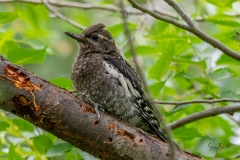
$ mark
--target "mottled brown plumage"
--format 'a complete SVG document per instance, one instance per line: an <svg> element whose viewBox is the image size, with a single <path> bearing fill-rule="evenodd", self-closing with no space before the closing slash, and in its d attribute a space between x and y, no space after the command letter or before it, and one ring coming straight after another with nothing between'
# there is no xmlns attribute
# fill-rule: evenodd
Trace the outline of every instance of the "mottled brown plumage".
<svg viewBox="0 0 240 160"><path fill-rule="evenodd" d="M98 104L108 113L124 121L142 129L147 132L157 135L162 140L168 142L169 140L163 135L156 115L153 111L153 109L142 90L141 83L135 71L120 54L110 33L106 29L104 31L105 25L100 23L99 24L93 25L84 30L81 34L77 34L66 32L67 35L77 40L79 45L79 53L73 65L71 78L77 91L89 96L91 100Z"/></svg>

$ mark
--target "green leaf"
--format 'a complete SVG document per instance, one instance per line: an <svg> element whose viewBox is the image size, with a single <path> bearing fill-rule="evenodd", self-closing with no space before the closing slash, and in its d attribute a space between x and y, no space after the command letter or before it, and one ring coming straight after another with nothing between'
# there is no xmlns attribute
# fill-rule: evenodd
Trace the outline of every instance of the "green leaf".
<svg viewBox="0 0 240 160"><path fill-rule="evenodd" d="M8 157L9 160L25 160L16 152L15 147L15 145L14 147L12 143L9 148Z"/></svg>
<svg viewBox="0 0 240 160"><path fill-rule="evenodd" d="M221 93L221 97L224 98L229 98L234 99L234 98L238 99L239 97L239 95L234 92L233 92L229 90L230 91L222 91Z"/></svg>
<svg viewBox="0 0 240 160"><path fill-rule="evenodd" d="M151 68L150 67L148 74L149 72L149 78L152 78L157 80L161 80L162 76L163 77L167 70L169 65L170 65L170 61L165 60L161 58L159 58Z"/></svg>
<svg viewBox="0 0 240 160"><path fill-rule="evenodd" d="M235 1L233 0L206 0L209 2L217 6L227 8L227 7L231 7L231 4Z"/></svg>
<svg viewBox="0 0 240 160"><path fill-rule="evenodd" d="M153 85L149 86L149 88L155 98L156 97L161 93L161 91L165 84L165 82L159 82L155 83Z"/></svg>
<svg viewBox="0 0 240 160"><path fill-rule="evenodd" d="M82 156L81 158L81 155L77 154L78 153L74 154L70 152L69 152L65 154L65 156L64 160L84 160Z"/></svg>
<svg viewBox="0 0 240 160"><path fill-rule="evenodd" d="M12 11L14 12L0 12L0 24L5 23L7 23L13 21L18 18L18 16L16 12L17 11Z"/></svg>
<svg viewBox="0 0 240 160"><path fill-rule="evenodd" d="M60 156L66 154L64 153L72 149L73 147L71 144L67 143L61 143L59 144L54 145L52 148L50 148L46 154L47 157Z"/></svg>
<svg viewBox="0 0 240 160"><path fill-rule="evenodd" d="M7 122L2 122L1 120L0 125L0 131L6 131L7 127L9 127L9 124L5 123Z"/></svg>
<svg viewBox="0 0 240 160"><path fill-rule="evenodd" d="M159 51L156 47L148 46L137 46L136 45L135 50L138 56L139 55L149 55L147 56L152 55L158 55ZM129 50L126 52L125 53L125 57L128 58L132 57L132 56Z"/></svg>
<svg viewBox="0 0 240 160"><path fill-rule="evenodd" d="M185 36L179 36L172 34L159 34L158 36L150 37L146 37L150 40L155 40L160 42L163 41L183 41L187 42L187 40Z"/></svg>
<svg viewBox="0 0 240 160"><path fill-rule="evenodd" d="M33 140L34 145L39 152L43 154L45 154L53 145L53 143L49 137L45 135L39 135L41 136L34 137Z"/></svg>
<svg viewBox="0 0 240 160"><path fill-rule="evenodd" d="M18 118L14 119L12 119L12 121L14 124L14 125L18 126L19 130L22 131L26 131L33 132L34 130L34 126L30 123L25 120Z"/></svg>
<svg viewBox="0 0 240 160"><path fill-rule="evenodd" d="M107 29L112 35L114 37L118 36L119 34L123 34L123 24L122 23L118 23L118 24L108 27L107 28ZM130 30L132 30L136 29L136 27L137 25L133 23L128 23L128 26Z"/></svg>
<svg viewBox="0 0 240 160"><path fill-rule="evenodd" d="M155 54L159 53L159 50L157 48L150 46L137 46L135 49L137 54L139 55L143 55L148 54L146 55Z"/></svg>
<svg viewBox="0 0 240 160"><path fill-rule="evenodd" d="M13 49L18 48L19 48L19 44L17 42L11 41L6 41L2 47L1 49L1 53L4 53L2 54L7 55L8 52Z"/></svg>
<svg viewBox="0 0 240 160"><path fill-rule="evenodd" d="M238 72L240 69L240 64L239 66L240 62L239 61L230 57L225 54L222 54L220 58L218 59L217 64L218 65L222 65L227 66L228 69L232 69L230 70L236 73L240 73Z"/></svg>
<svg viewBox="0 0 240 160"><path fill-rule="evenodd" d="M41 63L45 61L46 55L46 48L48 47L43 48L45 49L39 50L23 48L16 48L9 51L7 55L8 60L16 64L32 64Z"/></svg>
<svg viewBox="0 0 240 160"><path fill-rule="evenodd" d="M192 128L188 128L184 126L183 127L177 128L177 129L173 131L174 135L174 137L178 138L184 141L185 139L185 141L192 140L195 138L198 138L202 136L198 131L196 128L190 127Z"/></svg>
<svg viewBox="0 0 240 160"><path fill-rule="evenodd" d="M71 90L73 85L72 81L70 80L72 79L62 77L56 78L55 78L51 80L48 81L60 87L64 88L68 90Z"/></svg>
<svg viewBox="0 0 240 160"><path fill-rule="evenodd" d="M217 81L215 80L220 80L228 78L232 76L232 73L229 72L227 68L222 68L218 69L210 73L209 72L209 76L212 80Z"/></svg>
<svg viewBox="0 0 240 160"><path fill-rule="evenodd" d="M48 17L49 12L47 8L43 5L27 4L21 4L18 6L18 10L19 18L21 19L26 23L30 26L29 27L33 28L37 31L39 31L35 33L42 33L41 32L42 30L46 30L49 21L49 17ZM37 37L38 34L36 34Z"/></svg>
<svg viewBox="0 0 240 160"><path fill-rule="evenodd" d="M214 16L210 16L206 18L204 18L206 21L214 23L214 24L218 24L227 26L232 27L238 27L240 26L240 22L237 18L231 17L224 15L218 15Z"/></svg>

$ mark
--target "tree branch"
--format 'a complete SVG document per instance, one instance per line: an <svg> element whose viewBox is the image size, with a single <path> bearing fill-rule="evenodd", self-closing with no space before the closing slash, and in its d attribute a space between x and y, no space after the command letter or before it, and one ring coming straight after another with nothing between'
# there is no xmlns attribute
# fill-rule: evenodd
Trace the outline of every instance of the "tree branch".
<svg viewBox="0 0 240 160"><path fill-rule="evenodd" d="M127 20L127 14L124 7L123 0L120 0L120 5L123 22L124 30L125 30L125 34L128 40L128 42L130 49L130 53L132 54L133 60L137 70L138 74L139 74L142 81L144 85L145 90L147 91L147 95L150 100L152 100L152 97L148 87L147 84L146 80L143 74L138 62L137 57L134 46L132 39L131 34L128 27ZM164 132L170 140L171 138L172 140L171 135L171 130L168 128L166 128L166 123L161 112L159 112L159 116L163 129L164 127ZM175 159L175 147L173 142L171 140L170 143L170 148L171 150L170 159L173 160ZM154 108L155 108L154 104L153 107Z"/></svg>
<svg viewBox="0 0 240 160"><path fill-rule="evenodd" d="M213 100L197 100L185 101L181 102L167 101L153 101L152 103L160 104L171 105L178 105L176 106L188 104L199 103L206 103L210 104L214 103L227 102L240 102L240 100L234 99L215 99Z"/></svg>
<svg viewBox="0 0 240 160"><path fill-rule="evenodd" d="M102 159L137 159L141 160L148 159L156 159L167 160L169 154L169 145L146 133L139 129L130 126L108 115L101 113L101 121L97 124L95 123L96 117L93 107L77 99L67 91L56 86L36 76L32 73L25 70L9 62L4 58L0 56L0 109L10 112L20 117L45 130L62 139L91 154ZM198 157L187 153L180 150L176 150L176 158L183 160L192 159L197 160L202 159Z"/></svg>
<svg viewBox="0 0 240 160"><path fill-rule="evenodd" d="M48 0L42 0L42 3L46 6L48 10L54 14L54 15L70 24L82 30L84 30L86 27L80 24L65 16L52 7L48 2Z"/></svg>
<svg viewBox="0 0 240 160"><path fill-rule="evenodd" d="M194 34L203 40L207 42L213 46L214 47L220 50L227 55L235 59L240 61L240 54L227 47L219 41L209 36L198 28L193 25L191 20L180 7L177 3L171 4L174 2L171 0L164 0L169 3L170 3L170 5L174 6L174 9L178 12L179 12L181 17L185 20L187 24L191 24L190 25L186 25L181 23L177 21L166 17L151 11L141 6L133 0L128 0L132 5L133 7L142 11L154 17L159 20L161 20L172 24L178 27L186 30Z"/></svg>
<svg viewBox="0 0 240 160"><path fill-rule="evenodd" d="M201 119L210 117L225 113L233 113L239 111L240 111L240 104L237 105L227 106L219 108L215 108L211 109L196 113L190 115L180 120L174 122L168 125L167 127L172 129L173 130L187 124Z"/></svg>

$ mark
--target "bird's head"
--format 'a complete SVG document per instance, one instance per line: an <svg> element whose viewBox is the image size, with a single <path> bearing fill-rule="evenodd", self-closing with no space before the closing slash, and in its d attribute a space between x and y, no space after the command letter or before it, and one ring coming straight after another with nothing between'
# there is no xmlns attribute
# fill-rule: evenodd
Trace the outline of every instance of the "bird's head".
<svg viewBox="0 0 240 160"><path fill-rule="evenodd" d="M106 30L104 30L105 26L104 24L100 23L98 23L87 28L80 34L65 32L65 34L78 41L80 50L80 53L87 53L92 51L96 52L105 53L109 53L117 49L113 38L110 33Z"/></svg>

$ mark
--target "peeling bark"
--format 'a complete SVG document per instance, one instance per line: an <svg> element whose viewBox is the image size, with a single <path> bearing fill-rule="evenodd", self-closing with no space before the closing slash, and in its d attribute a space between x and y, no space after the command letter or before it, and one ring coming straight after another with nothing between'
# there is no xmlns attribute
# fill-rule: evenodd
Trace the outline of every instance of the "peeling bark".
<svg viewBox="0 0 240 160"><path fill-rule="evenodd" d="M93 155L101 159L117 159L160 160L165 160L169 159L170 149L168 144L140 130L122 122L115 118L101 112L101 117L100 122L96 124L96 116L93 107L76 98L67 91L52 84L38 77L32 73L22 68L11 63L4 58L0 56L0 108L12 113L51 133L56 136ZM200 160L201 158L186 152L176 149L176 159L181 160Z"/></svg>

